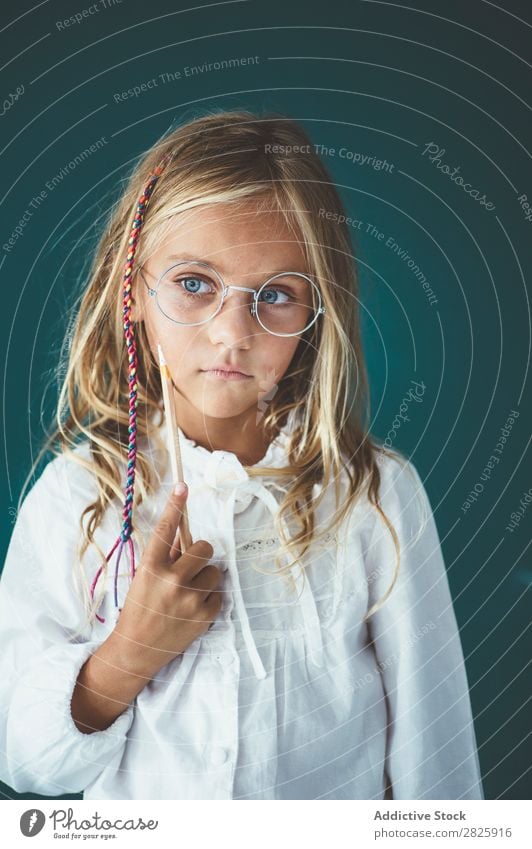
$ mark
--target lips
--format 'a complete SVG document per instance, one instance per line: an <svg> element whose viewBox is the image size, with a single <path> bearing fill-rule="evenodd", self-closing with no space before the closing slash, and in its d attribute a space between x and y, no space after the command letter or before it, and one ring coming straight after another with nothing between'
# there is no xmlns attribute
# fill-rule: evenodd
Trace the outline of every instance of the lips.
<svg viewBox="0 0 532 849"><path fill-rule="evenodd" d="M251 376L241 369L235 366L230 366L220 365L212 368L201 370L207 372L218 372L222 371L228 374L239 374L243 376Z"/></svg>

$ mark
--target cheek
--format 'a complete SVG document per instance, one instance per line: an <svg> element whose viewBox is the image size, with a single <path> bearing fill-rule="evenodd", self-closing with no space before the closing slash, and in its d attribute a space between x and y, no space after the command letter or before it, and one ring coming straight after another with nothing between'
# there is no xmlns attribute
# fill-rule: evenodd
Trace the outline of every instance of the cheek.
<svg viewBox="0 0 532 849"><path fill-rule="evenodd" d="M274 368L280 379L288 369L296 351L299 343L299 339L288 338L286 339L279 338L272 341L268 340L269 343L265 352L264 362L271 372Z"/></svg>
<svg viewBox="0 0 532 849"><path fill-rule="evenodd" d="M151 350L157 362L159 358L157 345L160 344L167 362L170 366L172 374L177 385L176 377L185 376L199 368L200 359L197 349L197 340L192 330L169 325L168 319L161 315L152 315L145 318L145 326Z"/></svg>
<svg viewBox="0 0 532 849"><path fill-rule="evenodd" d="M257 365L255 371L256 379L255 383L259 400L273 397L279 384L288 370L298 345L298 340L280 338L273 341L268 339Z"/></svg>

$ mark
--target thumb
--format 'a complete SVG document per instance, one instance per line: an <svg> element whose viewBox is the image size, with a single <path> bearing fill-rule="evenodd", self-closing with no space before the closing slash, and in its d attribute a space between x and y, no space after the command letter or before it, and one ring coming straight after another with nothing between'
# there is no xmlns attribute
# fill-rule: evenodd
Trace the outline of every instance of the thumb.
<svg viewBox="0 0 532 849"><path fill-rule="evenodd" d="M184 502L188 493L188 488L187 484L183 481L178 481L175 486L172 495L177 497L179 499L179 503Z"/></svg>
<svg viewBox="0 0 532 849"><path fill-rule="evenodd" d="M169 558L172 563L181 556L181 534L179 526L179 523L182 517L184 504L188 495L188 487L184 481L179 481L174 489L173 495L180 505L180 514L175 537L169 551Z"/></svg>

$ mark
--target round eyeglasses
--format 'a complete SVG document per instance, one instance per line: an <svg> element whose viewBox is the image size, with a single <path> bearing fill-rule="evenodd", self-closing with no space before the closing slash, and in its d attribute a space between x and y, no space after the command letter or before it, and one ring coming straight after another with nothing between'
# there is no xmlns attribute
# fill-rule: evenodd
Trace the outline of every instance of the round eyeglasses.
<svg viewBox="0 0 532 849"><path fill-rule="evenodd" d="M144 276L142 266L138 268L151 298L155 297L158 308L170 320L182 326L196 326L208 322L221 310L228 291L232 289L253 294L253 301L249 310L266 332L279 336L297 336L309 329L321 314L325 314L319 289L310 277L300 272L283 272L275 274L263 283L258 290L235 285L226 285L218 272L201 260L181 260L174 264L160 275L154 288L150 287Z"/></svg>

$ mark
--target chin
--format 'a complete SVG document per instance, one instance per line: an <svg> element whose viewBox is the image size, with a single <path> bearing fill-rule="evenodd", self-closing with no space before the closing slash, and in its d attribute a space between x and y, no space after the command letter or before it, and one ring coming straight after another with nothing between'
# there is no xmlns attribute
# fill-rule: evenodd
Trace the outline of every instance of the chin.
<svg viewBox="0 0 532 849"><path fill-rule="evenodd" d="M227 404L207 404L200 408L202 415L215 419L227 419L234 418L242 414L249 409L249 405L237 406L233 403L228 402Z"/></svg>
<svg viewBox="0 0 532 849"><path fill-rule="evenodd" d="M235 392L227 391L225 392L213 392L207 393L203 392L198 395L189 398L195 408L204 416L215 418L230 418L239 415L247 410L257 400L255 395L251 398L238 398Z"/></svg>

